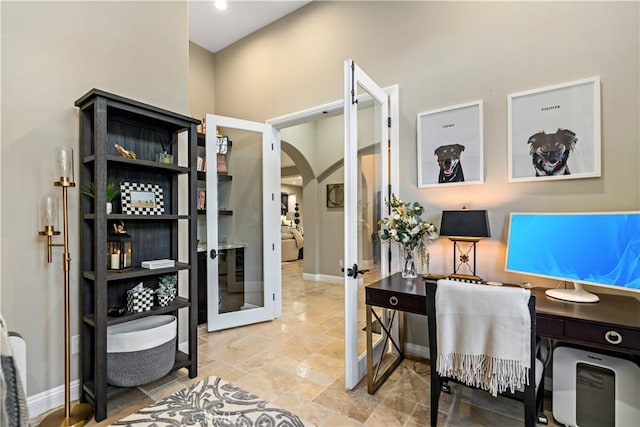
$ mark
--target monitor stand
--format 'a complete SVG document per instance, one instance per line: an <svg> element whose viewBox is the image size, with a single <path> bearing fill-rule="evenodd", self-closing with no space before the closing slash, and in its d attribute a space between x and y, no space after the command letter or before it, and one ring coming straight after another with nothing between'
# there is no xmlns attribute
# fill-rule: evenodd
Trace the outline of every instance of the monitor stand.
<svg viewBox="0 0 640 427"><path fill-rule="evenodd" d="M587 291L583 287L581 283L574 282L574 289L547 289L545 292L546 295L552 298L571 302L582 303L595 303L599 301L599 297L596 295Z"/></svg>

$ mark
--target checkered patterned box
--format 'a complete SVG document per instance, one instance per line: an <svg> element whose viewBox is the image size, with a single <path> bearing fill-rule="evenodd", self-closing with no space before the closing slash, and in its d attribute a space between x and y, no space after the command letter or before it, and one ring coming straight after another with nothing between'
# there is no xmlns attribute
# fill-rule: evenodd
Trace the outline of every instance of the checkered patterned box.
<svg viewBox="0 0 640 427"><path fill-rule="evenodd" d="M127 290L127 310L130 312L143 312L147 311L151 309L153 305L153 290L148 288L144 288L140 291L133 289Z"/></svg>
<svg viewBox="0 0 640 427"><path fill-rule="evenodd" d="M176 294L175 289L172 290L174 291L169 294L158 294L157 297L158 305L163 307L166 306L175 299Z"/></svg>

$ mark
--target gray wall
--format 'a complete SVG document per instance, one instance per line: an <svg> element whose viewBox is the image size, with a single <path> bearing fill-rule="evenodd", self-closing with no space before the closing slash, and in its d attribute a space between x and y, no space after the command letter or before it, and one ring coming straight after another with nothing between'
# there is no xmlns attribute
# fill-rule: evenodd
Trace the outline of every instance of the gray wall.
<svg viewBox="0 0 640 427"><path fill-rule="evenodd" d="M203 120L206 114L215 114L215 87L214 83L215 77L215 55L203 48L189 41L189 80L188 84L189 90L189 109L192 116Z"/></svg>
<svg viewBox="0 0 640 427"><path fill-rule="evenodd" d="M345 58L353 58L380 86L400 85L400 169L400 198L424 203L427 218L439 225L441 210L466 207L489 210L492 238L479 242L478 274L488 279L507 281L534 280L503 272L507 218L510 211L640 210L639 91L639 3L630 2L314 2L216 54L216 111L221 114L262 121L342 98L342 65ZM599 75L602 83L602 177L548 182L507 183L507 94L576 80ZM483 99L484 103L485 181L482 185L421 189L417 188L416 149L416 113ZM431 246L431 272L450 273L452 252L449 240L440 239ZM421 326L408 337L426 336ZM535 284L553 286L553 282L541 280Z"/></svg>
<svg viewBox="0 0 640 427"><path fill-rule="evenodd" d="M92 88L98 88L184 114L189 112L188 93L188 52L187 4L183 2L2 2L2 153L1 166L2 210L1 311L11 329L19 332L26 338L28 359L28 390L30 396L63 384L63 288L61 250L54 247L53 264L46 264L44 240L38 236L38 204L42 197L50 195L60 198L60 190L53 187L53 153L56 146L78 147L78 111L73 105L75 100ZM78 199L79 190L70 190L71 313L72 335L79 333ZM72 360L72 380L77 378L77 355ZM76 156L76 177L79 170Z"/></svg>
<svg viewBox="0 0 640 427"><path fill-rule="evenodd" d="M552 3L368 2L314 2L266 28L216 54L216 107L221 114L263 120L342 98L342 60L351 56L382 86L398 83L400 87L400 196L406 200L420 200L427 208L427 217L439 224L440 210L467 207L489 209L493 238L481 243L480 275L501 280L517 280L503 272L505 223L508 212L516 210L590 210L637 209L639 205L638 144L638 34L638 4L617 2ZM506 97L510 93L570 81L599 74L602 81L602 178L539 183L508 184L506 163L507 125ZM470 101L484 99L485 183L479 186L418 189L416 183L416 113ZM450 267L450 244L442 239L432 246L432 271L447 271ZM538 32L540 21L554 28L553 32ZM572 26L564 25L567 16L571 16Z"/></svg>

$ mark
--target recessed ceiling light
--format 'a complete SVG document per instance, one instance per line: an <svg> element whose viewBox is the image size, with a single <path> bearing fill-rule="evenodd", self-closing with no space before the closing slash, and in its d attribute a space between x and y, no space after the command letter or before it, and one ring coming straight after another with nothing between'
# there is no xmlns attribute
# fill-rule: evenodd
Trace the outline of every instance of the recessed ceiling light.
<svg viewBox="0 0 640 427"><path fill-rule="evenodd" d="M226 10L228 6L227 1L225 0L215 0L214 4L217 9L220 10Z"/></svg>

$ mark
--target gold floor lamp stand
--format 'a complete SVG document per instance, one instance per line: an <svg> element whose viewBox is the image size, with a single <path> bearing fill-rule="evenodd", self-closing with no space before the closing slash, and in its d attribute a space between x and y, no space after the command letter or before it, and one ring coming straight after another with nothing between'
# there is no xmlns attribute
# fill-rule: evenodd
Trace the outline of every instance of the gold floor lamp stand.
<svg viewBox="0 0 640 427"><path fill-rule="evenodd" d="M77 427L83 426L93 417L93 409L91 405L86 403L78 403L69 406L70 414L67 416L65 408L61 408L49 413L46 417L40 424L41 427L56 427L60 426Z"/></svg>
<svg viewBox="0 0 640 427"><path fill-rule="evenodd" d="M93 409L90 404L84 403L70 404L70 358L71 354L70 343L70 298L69 283L70 259L68 237L68 214L67 189L76 185L71 180L65 177L61 177L60 181L54 182L54 186L62 188L63 210L63 243L52 243L52 237L61 233L54 230L52 218L56 216L52 211L52 205L49 203L49 211L45 210L45 216L50 222L45 224L45 230L38 233L47 237L47 259L50 264L52 247L63 247L64 293L64 322L65 344L65 357L64 376L65 398L64 407L56 410L46 415L39 425L43 427L60 427L83 426L93 417Z"/></svg>

